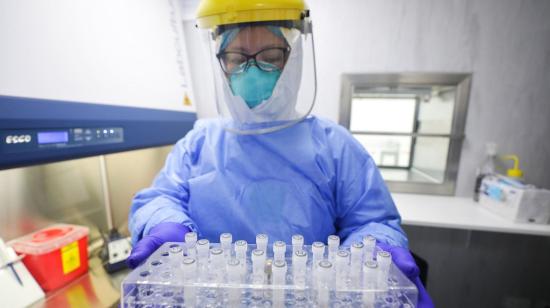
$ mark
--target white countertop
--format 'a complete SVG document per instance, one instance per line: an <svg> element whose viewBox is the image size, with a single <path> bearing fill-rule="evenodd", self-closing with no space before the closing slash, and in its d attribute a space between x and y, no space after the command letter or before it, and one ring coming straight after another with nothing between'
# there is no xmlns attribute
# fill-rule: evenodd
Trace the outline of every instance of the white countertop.
<svg viewBox="0 0 550 308"><path fill-rule="evenodd" d="M447 196L441 196L392 193L393 198L402 218L402 224L407 225L435 227L510 233L534 235L550 236L550 225L533 224L525 223L517 223L501 217L481 207L471 198Z"/></svg>

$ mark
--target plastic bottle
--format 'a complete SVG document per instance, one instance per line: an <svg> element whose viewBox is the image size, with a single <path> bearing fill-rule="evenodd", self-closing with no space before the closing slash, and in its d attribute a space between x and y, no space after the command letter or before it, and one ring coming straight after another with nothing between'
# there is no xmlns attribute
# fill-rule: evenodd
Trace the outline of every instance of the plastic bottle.
<svg viewBox="0 0 550 308"><path fill-rule="evenodd" d="M495 172L496 148L496 143L486 143L486 157L482 165L478 170L476 179L475 183L474 194L474 201L478 202L479 200L480 190L483 178L488 175L496 173Z"/></svg>

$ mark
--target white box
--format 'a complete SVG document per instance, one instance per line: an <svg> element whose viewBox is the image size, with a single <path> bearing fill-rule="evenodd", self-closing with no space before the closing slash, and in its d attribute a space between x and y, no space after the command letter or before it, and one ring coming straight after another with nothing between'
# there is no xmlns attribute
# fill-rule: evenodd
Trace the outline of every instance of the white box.
<svg viewBox="0 0 550 308"><path fill-rule="evenodd" d="M533 223L540 224L550 224L550 190L540 189L530 185L525 185L502 176L496 175L485 176L482 182L480 190L480 205L485 208L501 216L517 222Z"/></svg>

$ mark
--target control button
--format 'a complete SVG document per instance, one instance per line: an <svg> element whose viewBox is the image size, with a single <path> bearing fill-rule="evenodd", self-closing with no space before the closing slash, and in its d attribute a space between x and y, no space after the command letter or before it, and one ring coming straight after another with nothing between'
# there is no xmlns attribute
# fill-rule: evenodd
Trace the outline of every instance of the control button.
<svg viewBox="0 0 550 308"><path fill-rule="evenodd" d="M29 143L31 140L32 139L30 135L25 135L24 139L26 143Z"/></svg>
<svg viewBox="0 0 550 308"><path fill-rule="evenodd" d="M25 143L25 135L20 135L16 138L18 139L18 143Z"/></svg>
<svg viewBox="0 0 550 308"><path fill-rule="evenodd" d="M5 141L7 144L11 144L12 142L12 136L7 136L5 140Z"/></svg>

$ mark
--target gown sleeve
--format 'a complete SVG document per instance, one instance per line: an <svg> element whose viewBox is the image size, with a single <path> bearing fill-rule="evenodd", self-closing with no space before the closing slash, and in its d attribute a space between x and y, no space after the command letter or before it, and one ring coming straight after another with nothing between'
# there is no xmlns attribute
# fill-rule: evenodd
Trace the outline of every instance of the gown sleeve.
<svg viewBox="0 0 550 308"><path fill-rule="evenodd" d="M167 157L166 161L164 166L154 180L151 186L138 192L133 199L129 215L129 229L131 233L133 244L137 243L143 236L148 234L150 229L162 222L171 222L180 223L188 227L193 231L197 231L195 224L190 217L188 204L189 200L189 187L188 180L190 176L191 163L192 159L190 149L192 142L194 132L192 130L188 135L177 143Z"/></svg>

